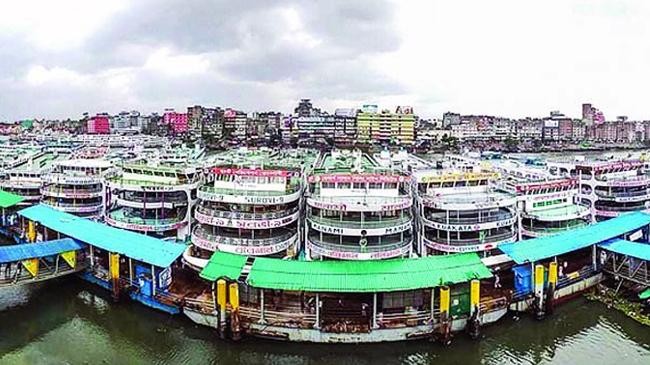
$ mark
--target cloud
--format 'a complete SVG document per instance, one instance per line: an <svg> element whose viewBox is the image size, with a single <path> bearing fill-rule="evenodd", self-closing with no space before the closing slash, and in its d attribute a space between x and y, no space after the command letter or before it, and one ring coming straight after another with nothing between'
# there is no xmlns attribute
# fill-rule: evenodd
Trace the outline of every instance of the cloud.
<svg viewBox="0 0 650 365"><path fill-rule="evenodd" d="M62 0L50 5L28 1L0 3L0 120L30 117L75 117L86 111L92 112L137 109L147 113L169 107L182 109L191 104L231 106L249 111L270 110L291 111L300 97L311 97L316 105L331 109L338 106L353 107L372 101L391 109L398 104L411 104L421 116L438 116L450 109L464 113L486 113L516 117L543 115L556 108L570 115L578 115L580 102L591 101L611 117L623 113L635 118L649 118L645 97L650 78L647 66L650 62L649 27L650 4L645 1L557 0L533 3L510 0L491 2L471 0L446 1L348 0L279 1L179 0L100 1Z"/></svg>
<svg viewBox="0 0 650 365"><path fill-rule="evenodd" d="M389 75L368 65L366 59L397 50L400 40L394 33L393 4L385 1L368 1L352 4L345 1L320 1L308 2L284 0L272 3L265 1L162 0L144 0L102 7L99 13L85 2L67 1L63 7L69 11L78 6L73 18L54 8L69 23L88 14L96 16L93 25L86 20L59 28L36 6L28 20L0 23L0 28L13 31L12 37L0 38L4 46L0 49L0 80L0 120L37 116L54 117L76 116L85 111L118 111L124 109L139 109L147 113L171 106L180 109L195 103L239 107L248 110L289 110L299 97L338 98L357 98L364 95L392 93L402 87ZM21 14L25 9L19 7L7 10L9 14ZM29 25L46 22L30 32Z"/></svg>

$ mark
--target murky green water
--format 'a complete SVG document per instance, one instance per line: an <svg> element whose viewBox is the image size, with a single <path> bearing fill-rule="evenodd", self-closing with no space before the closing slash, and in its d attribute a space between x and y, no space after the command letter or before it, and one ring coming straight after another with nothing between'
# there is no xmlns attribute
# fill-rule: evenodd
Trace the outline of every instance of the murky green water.
<svg viewBox="0 0 650 365"><path fill-rule="evenodd" d="M182 316L173 317L153 311L134 303L112 304L105 293L75 278L25 288L0 290L0 364L264 364L386 364L626 364L650 364L650 329L598 304L580 300L561 307L552 317L540 322L524 318L518 321L509 318L484 331L485 338L480 341L471 341L463 335L457 336L449 349L426 341L372 345L317 345L282 343L249 339L236 343L218 340L214 332L206 328L196 326Z"/></svg>

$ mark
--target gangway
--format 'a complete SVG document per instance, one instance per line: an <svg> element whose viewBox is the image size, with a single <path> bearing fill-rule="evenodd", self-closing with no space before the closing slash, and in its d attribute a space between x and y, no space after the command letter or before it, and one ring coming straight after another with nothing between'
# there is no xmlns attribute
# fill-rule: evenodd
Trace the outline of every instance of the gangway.
<svg viewBox="0 0 650 365"><path fill-rule="evenodd" d="M0 246L0 288L31 284L64 276L81 271L86 267L83 252L85 245L73 239L66 238L51 241L5 246Z"/></svg>
<svg viewBox="0 0 650 365"><path fill-rule="evenodd" d="M620 279L619 288L624 280L650 288L650 272L649 268L650 256L650 244L617 239L598 245L600 251L599 258L601 267L603 271Z"/></svg>

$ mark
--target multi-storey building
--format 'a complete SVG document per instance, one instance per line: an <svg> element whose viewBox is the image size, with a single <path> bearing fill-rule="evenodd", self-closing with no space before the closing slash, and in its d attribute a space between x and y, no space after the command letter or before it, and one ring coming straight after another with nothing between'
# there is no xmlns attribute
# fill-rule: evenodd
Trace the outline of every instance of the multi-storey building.
<svg viewBox="0 0 650 365"><path fill-rule="evenodd" d="M87 134L110 134L110 119L108 114L103 114L98 114L95 116L88 119L87 124Z"/></svg>
<svg viewBox="0 0 650 365"><path fill-rule="evenodd" d="M189 129L188 126L188 114L184 113L178 113L171 109L166 109L164 114L162 118L163 124L169 126L171 133L176 135L180 134L187 133Z"/></svg>
<svg viewBox="0 0 650 365"><path fill-rule="evenodd" d="M336 147L351 147L357 139L357 110L353 108L340 108L335 110L334 115L334 142Z"/></svg>
<svg viewBox="0 0 650 365"><path fill-rule="evenodd" d="M372 144L385 145L393 145L410 146L414 144L415 126L415 116L411 107L398 107L395 113L385 110L377 113L376 106L369 108L366 105L357 115L357 139L359 143L368 145Z"/></svg>
<svg viewBox="0 0 650 365"><path fill-rule="evenodd" d="M569 118L565 118L558 120L558 134L559 140L565 141L569 141L573 139L573 122L574 121Z"/></svg>
<svg viewBox="0 0 650 365"><path fill-rule="evenodd" d="M190 131L201 135L208 134L217 139L221 138L223 134L224 120L224 112L220 107L213 108L209 108L198 105L187 108L188 122L188 127Z"/></svg>
<svg viewBox="0 0 650 365"><path fill-rule="evenodd" d="M241 111L236 110L228 108L224 112L224 123L223 134L232 145L239 145L246 141L246 137L248 121L247 114Z"/></svg>
<svg viewBox="0 0 650 365"><path fill-rule="evenodd" d="M577 141L584 141L584 140L586 136L586 127L585 123L581 120L573 120L571 126L572 130L571 131L572 135L571 136L572 140Z"/></svg>
<svg viewBox="0 0 650 365"><path fill-rule="evenodd" d="M322 142L325 143L326 139L333 139L335 132L335 117L327 114L323 114L319 115L301 116L296 118L296 124L297 122L299 140L304 143L311 144L318 142Z"/></svg>
<svg viewBox="0 0 650 365"><path fill-rule="evenodd" d="M541 140L543 137L544 121L540 119L528 119L521 119L517 121L517 133L520 139L527 140Z"/></svg>

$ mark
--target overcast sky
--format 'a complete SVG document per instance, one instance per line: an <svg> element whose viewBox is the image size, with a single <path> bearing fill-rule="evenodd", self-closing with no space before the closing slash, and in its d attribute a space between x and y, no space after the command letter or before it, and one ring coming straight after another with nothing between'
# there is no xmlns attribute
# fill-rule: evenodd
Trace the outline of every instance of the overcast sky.
<svg viewBox="0 0 650 365"><path fill-rule="evenodd" d="M301 97L311 98L317 106L330 110L336 107L358 107L367 102L393 109L395 105L413 105L417 114L427 117L439 117L446 111L512 116L541 116L557 109L571 116L579 116L581 103L588 100L603 110L609 120L618 115L650 119L650 19L650 1L547 0L543 1L442 1L324 0L320 1L146 0L68 0L46 1L0 1L0 121L32 117L79 117L83 112L158 111L170 106L183 111L188 105L231 106L248 111L291 111Z"/></svg>

